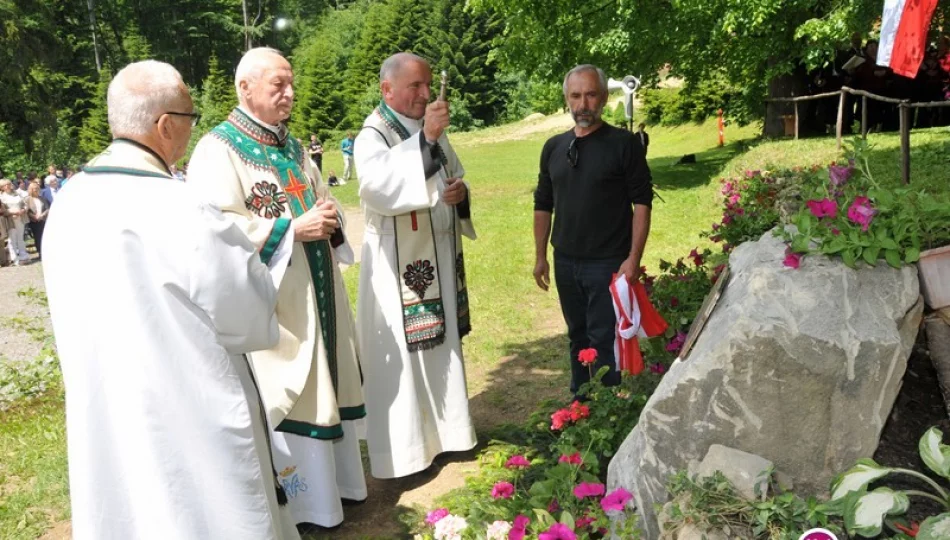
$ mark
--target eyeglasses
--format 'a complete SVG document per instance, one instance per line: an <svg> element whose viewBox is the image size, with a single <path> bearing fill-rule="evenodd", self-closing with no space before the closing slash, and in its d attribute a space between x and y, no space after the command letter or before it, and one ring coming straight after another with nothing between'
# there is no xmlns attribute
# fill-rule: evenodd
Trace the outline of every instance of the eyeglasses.
<svg viewBox="0 0 950 540"><path fill-rule="evenodd" d="M185 116L191 118L191 127L195 127L199 122L201 117L200 113L195 112L191 113L173 112L166 112L162 114L166 115ZM157 124L161 117L161 114L158 119L154 122Z"/></svg>
<svg viewBox="0 0 950 540"><path fill-rule="evenodd" d="M567 150L567 158L572 168L576 168L578 163L579 155L578 151L577 138L574 138L571 142Z"/></svg>

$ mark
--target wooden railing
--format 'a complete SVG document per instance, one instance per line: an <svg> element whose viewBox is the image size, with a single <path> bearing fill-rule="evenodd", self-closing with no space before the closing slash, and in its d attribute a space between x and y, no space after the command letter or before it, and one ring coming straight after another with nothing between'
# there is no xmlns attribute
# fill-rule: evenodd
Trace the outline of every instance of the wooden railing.
<svg viewBox="0 0 950 540"><path fill-rule="evenodd" d="M950 107L950 101L928 102L914 102L877 95L863 90L854 89L846 86L837 91L798 97L772 98L765 101L769 103L792 103L794 107L794 138L799 139L799 102L816 100L839 96L836 129L837 145L841 150L843 133L844 111L847 94L858 96L862 98L861 117L861 135L866 138L868 131L868 110L867 103L868 99L899 105L899 127L901 146L901 171L902 181L908 185L910 181L910 146L911 110L919 108Z"/></svg>

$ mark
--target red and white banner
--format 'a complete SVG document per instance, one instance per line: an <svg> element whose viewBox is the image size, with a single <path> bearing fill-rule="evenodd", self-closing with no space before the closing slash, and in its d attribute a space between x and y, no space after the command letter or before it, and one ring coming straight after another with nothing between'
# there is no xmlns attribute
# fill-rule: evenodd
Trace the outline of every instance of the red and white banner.
<svg viewBox="0 0 950 540"><path fill-rule="evenodd" d="M937 0L885 0L877 62L879 66L889 67L897 74L911 78L915 77L926 52L928 31L933 13L937 4Z"/></svg>
<svg viewBox="0 0 950 540"><path fill-rule="evenodd" d="M666 322L650 302L644 285L638 281L631 285L623 274L614 274L610 289L617 321L614 351L617 371L626 371L634 375L640 374L644 368L644 363L637 337L653 337L663 334L668 326Z"/></svg>

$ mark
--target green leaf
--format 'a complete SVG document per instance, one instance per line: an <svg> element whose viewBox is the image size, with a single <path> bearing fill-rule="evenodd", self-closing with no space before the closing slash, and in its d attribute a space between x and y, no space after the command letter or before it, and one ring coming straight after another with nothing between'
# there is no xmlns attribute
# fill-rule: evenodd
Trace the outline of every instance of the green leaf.
<svg viewBox="0 0 950 540"><path fill-rule="evenodd" d="M887 237L880 239L881 246L885 249L895 250L899 249L897 242L892 238Z"/></svg>
<svg viewBox="0 0 950 540"><path fill-rule="evenodd" d="M855 465L847 471L837 476L833 481L831 487L831 499L836 500L845 497L848 493L865 489L868 484L892 472L890 468L881 466L871 459L865 458L857 461Z"/></svg>
<svg viewBox="0 0 950 540"><path fill-rule="evenodd" d="M561 515L560 523L567 526L573 531L575 527L575 521L571 513L567 511L563 511Z"/></svg>
<svg viewBox="0 0 950 540"><path fill-rule="evenodd" d="M842 260L848 267L854 268L857 260L859 248L852 247L845 250L841 253Z"/></svg>
<svg viewBox="0 0 950 540"><path fill-rule="evenodd" d="M556 521L552 515L544 509L534 508L534 512L537 516L538 520L543 528L548 528L556 522Z"/></svg>
<svg viewBox="0 0 950 540"><path fill-rule="evenodd" d="M918 447L920 455L925 464L935 473L945 478L950 479L950 446L942 444L943 434L938 428L932 427L923 435L919 441Z"/></svg>
<svg viewBox="0 0 950 540"><path fill-rule="evenodd" d="M901 262L900 252L895 249L885 249L885 259L889 265L895 268L900 268Z"/></svg>
<svg viewBox="0 0 950 540"><path fill-rule="evenodd" d="M871 246L864 249L862 253L863 258L866 263L871 266L875 266L879 257L881 249L879 246Z"/></svg>
<svg viewBox="0 0 950 540"><path fill-rule="evenodd" d="M906 494L884 487L880 487L871 492L857 494L849 503L844 518L846 527L851 534L856 534L866 537L873 537L881 534L884 518L889 515L895 515L905 513L909 506L909 500Z"/></svg>
<svg viewBox="0 0 950 540"><path fill-rule="evenodd" d="M950 513L944 513L939 515L930 517L923 521L916 536L916 540L944 540L950 537Z"/></svg>
<svg viewBox="0 0 950 540"><path fill-rule="evenodd" d="M910 247L905 250L904 257L904 262L909 264L919 261L920 255L920 249L917 247Z"/></svg>

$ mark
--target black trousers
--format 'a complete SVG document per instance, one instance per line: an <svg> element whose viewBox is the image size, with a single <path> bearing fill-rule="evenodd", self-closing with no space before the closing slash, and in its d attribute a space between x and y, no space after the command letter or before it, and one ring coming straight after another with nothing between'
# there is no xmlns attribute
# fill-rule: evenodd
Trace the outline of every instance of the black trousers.
<svg viewBox="0 0 950 540"><path fill-rule="evenodd" d="M41 249L43 232L45 228L45 221L40 221L36 222L30 221L28 225L32 233L34 239L38 257L42 259L42 254Z"/></svg>
<svg viewBox="0 0 950 540"><path fill-rule="evenodd" d="M591 372L596 373L601 366L610 366L609 370L601 382L610 387L620 383L620 374L616 369L614 351L616 318L609 289L612 278L623 262L624 258L594 259L578 259L554 252L555 285L558 291L563 315L567 325L570 343L571 391L576 396L581 385L589 381ZM577 361L580 350L593 347L598 353L597 361L591 370Z"/></svg>

